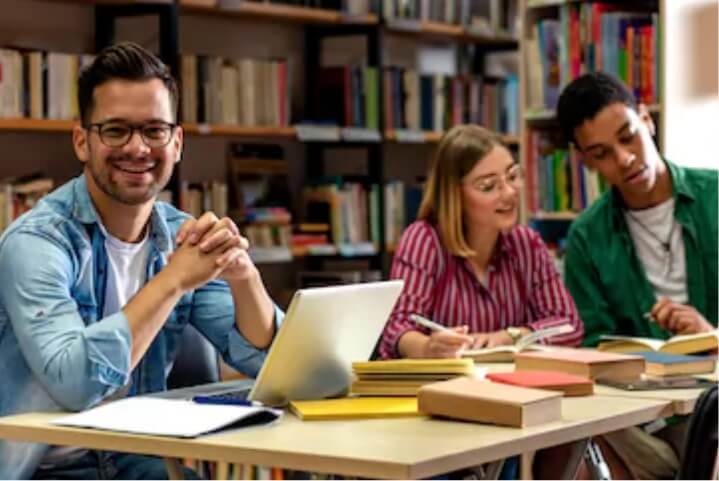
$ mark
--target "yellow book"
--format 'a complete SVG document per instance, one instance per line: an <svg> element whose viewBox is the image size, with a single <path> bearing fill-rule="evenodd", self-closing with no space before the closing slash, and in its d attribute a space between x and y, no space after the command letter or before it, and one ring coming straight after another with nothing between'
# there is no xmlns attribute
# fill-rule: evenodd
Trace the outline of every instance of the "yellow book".
<svg viewBox="0 0 719 481"><path fill-rule="evenodd" d="M622 353L645 351L654 351L672 354L692 354L717 349L719 342L719 330L715 330L710 332L686 335L678 335L666 340L637 337L608 335L601 336L601 341L597 350Z"/></svg>
<svg viewBox="0 0 719 481"><path fill-rule="evenodd" d="M303 420L333 420L367 418L420 416L417 405L417 397L359 397L357 398L344 398L313 401L291 401L290 410Z"/></svg>
<svg viewBox="0 0 719 481"><path fill-rule="evenodd" d="M378 373L391 374L443 374L466 375L471 375L475 372L474 362L470 359L400 359L398 360L375 361L361 362L353 362L352 368L356 375L361 378L365 374L373 374Z"/></svg>

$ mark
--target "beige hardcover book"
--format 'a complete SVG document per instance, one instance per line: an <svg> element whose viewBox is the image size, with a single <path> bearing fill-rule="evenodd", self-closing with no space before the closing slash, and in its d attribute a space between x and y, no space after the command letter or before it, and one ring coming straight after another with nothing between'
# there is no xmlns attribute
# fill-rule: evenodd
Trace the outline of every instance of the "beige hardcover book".
<svg viewBox="0 0 719 481"><path fill-rule="evenodd" d="M518 353L515 357L515 364L516 370L533 370L556 371L587 377L593 380L629 380L638 379L644 371L645 362L643 357L634 355L610 353L584 349L559 349L552 351L544 352L540 351Z"/></svg>
<svg viewBox="0 0 719 481"><path fill-rule="evenodd" d="M516 427L528 427L561 420L561 393L543 390L526 388L480 380L467 377L461 377L451 380L420 387L418 395L418 406L420 411L432 415L456 419Z"/></svg>

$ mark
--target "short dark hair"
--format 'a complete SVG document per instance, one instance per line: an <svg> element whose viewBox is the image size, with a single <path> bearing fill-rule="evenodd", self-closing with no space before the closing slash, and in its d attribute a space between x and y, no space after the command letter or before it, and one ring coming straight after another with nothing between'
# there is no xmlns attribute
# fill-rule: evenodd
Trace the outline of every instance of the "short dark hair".
<svg viewBox="0 0 719 481"><path fill-rule="evenodd" d="M91 64L86 67L80 74L78 82L78 97L80 118L84 126L89 123L94 104L93 96L95 88L111 80L118 79L133 81L145 81L157 78L161 80L169 91L173 114L177 117L178 93L178 87L169 69L158 57L135 43L129 42L123 42L103 49Z"/></svg>
<svg viewBox="0 0 719 481"><path fill-rule="evenodd" d="M593 119L601 110L610 105L618 102L637 109L637 103L635 97L623 83L611 75L603 72L586 73L579 77L566 86L559 98L557 109L557 119L566 140L576 144L574 133L575 129L581 125L587 120Z"/></svg>

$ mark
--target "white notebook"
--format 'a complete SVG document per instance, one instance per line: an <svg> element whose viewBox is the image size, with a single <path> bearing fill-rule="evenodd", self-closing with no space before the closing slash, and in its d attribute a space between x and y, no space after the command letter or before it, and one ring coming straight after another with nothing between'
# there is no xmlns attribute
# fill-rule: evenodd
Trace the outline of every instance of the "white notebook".
<svg viewBox="0 0 719 481"><path fill-rule="evenodd" d="M194 437L226 428L230 429L273 422L281 418L283 411L264 407L252 407L232 405L200 404L188 400L166 399L147 397L132 397L101 405L86 411L52 420L50 424L75 427L82 427L141 434L180 437Z"/></svg>

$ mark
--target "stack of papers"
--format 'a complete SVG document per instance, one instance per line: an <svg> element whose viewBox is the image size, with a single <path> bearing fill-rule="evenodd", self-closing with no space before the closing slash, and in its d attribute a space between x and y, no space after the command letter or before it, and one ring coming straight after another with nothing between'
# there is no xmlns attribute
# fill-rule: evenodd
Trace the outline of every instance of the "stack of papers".
<svg viewBox="0 0 719 481"><path fill-rule="evenodd" d="M91 428L140 434L180 437L194 437L224 429L232 429L254 425L270 423L282 417L282 411L264 407L253 407L233 405L200 404L185 400L144 397L132 397L101 405L83 412L61 417L50 422L55 425Z"/></svg>

